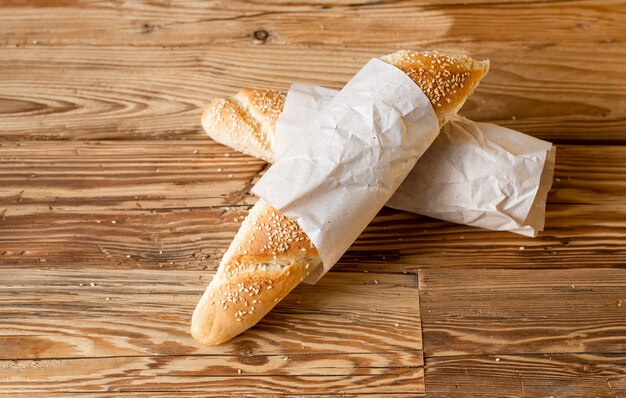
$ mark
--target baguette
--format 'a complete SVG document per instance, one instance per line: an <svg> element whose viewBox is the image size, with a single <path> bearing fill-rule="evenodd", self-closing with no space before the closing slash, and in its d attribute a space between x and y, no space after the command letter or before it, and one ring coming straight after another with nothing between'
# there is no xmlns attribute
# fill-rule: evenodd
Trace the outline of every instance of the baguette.
<svg viewBox="0 0 626 398"><path fill-rule="evenodd" d="M223 258L213 279L198 303L192 318L191 333L198 342L208 345L215 345L225 342L254 325L312 271L321 263L317 250L296 222L260 199L251 209ZM243 90L232 98L214 100L203 114L202 125L209 135L217 141L241 151L268 161L273 161L274 129L276 121L282 110L285 97L280 92L269 90ZM488 70L488 61L476 61L466 56L456 56L435 52L419 52L402 51L380 58L403 70L424 92L429 99L442 126L453 117Z"/></svg>
<svg viewBox="0 0 626 398"><path fill-rule="evenodd" d="M245 154L273 163L274 159L275 131L276 122L283 109L286 95L280 91L244 88L230 98L221 98L213 100L202 114L202 125L206 133L214 140ZM447 122L456 114L480 79L488 72L489 61L477 62L462 56L447 56L438 52L425 52L417 53L404 50L379 58L401 69L420 86L433 104L441 126ZM456 71L449 66L453 61L444 57L451 58L458 63ZM446 76L436 76L439 73ZM477 74L467 75L473 72Z"/></svg>

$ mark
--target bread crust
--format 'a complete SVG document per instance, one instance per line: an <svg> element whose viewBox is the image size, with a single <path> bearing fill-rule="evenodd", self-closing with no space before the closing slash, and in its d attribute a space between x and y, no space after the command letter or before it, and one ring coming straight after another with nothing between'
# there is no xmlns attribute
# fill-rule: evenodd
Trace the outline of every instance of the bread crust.
<svg viewBox="0 0 626 398"><path fill-rule="evenodd" d="M198 342L208 345L215 345L225 342L254 325L281 300L315 268L321 264L317 250L295 220L285 216L261 198L251 209L222 260L216 274L197 305L192 318L191 333ZM213 139L244 153L272 162L276 121L284 106L285 95L277 91L244 89L229 99L215 99L205 111L202 118L202 126ZM458 110L488 70L489 61L476 61L468 57L444 54L436 51L415 53L407 51L401 51L380 58L402 69L427 95L433 106L441 125L448 121Z"/></svg>
<svg viewBox="0 0 626 398"><path fill-rule="evenodd" d="M215 345L226 341L255 324L309 274L311 270L321 263L317 251L306 235L294 220L285 216L261 198L252 208L224 256L216 274L201 299L192 317L192 335L200 344Z"/></svg>
<svg viewBox="0 0 626 398"><path fill-rule="evenodd" d="M437 51L414 52L406 50L401 51L381 57L383 61L390 63L403 71L416 83L429 99L438 117L441 126L449 121L458 111L483 77L487 74L489 67L489 61L477 61L468 56L460 54L448 54Z"/></svg>
<svg viewBox="0 0 626 398"><path fill-rule="evenodd" d="M243 153L271 162L273 158L276 120L282 111L286 95L276 90L263 90L243 89L233 97L216 99L212 101L203 113L201 121L203 128L214 140Z"/></svg>

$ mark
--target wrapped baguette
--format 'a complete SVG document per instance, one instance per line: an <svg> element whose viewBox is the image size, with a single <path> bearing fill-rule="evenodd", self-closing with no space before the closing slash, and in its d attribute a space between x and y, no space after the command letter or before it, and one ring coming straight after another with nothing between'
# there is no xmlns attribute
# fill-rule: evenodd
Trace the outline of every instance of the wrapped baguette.
<svg viewBox="0 0 626 398"><path fill-rule="evenodd" d="M214 277L195 309L192 320L191 331L194 338L202 344L213 345L223 343L254 325L314 269L321 263L318 252L307 236L293 219L285 216L261 199L253 207L224 256ZM441 125L445 124L458 110L488 70L488 61L479 62L465 56L454 56L436 52L415 52L402 51L380 59L401 69L415 82L428 98ZM280 94L272 91L258 96L240 96L234 99L214 101L203 117L203 126L208 130L220 132L221 142L239 149L255 147L264 159L271 160L270 142L275 122L282 108L274 105L282 102Z"/></svg>
<svg viewBox="0 0 626 398"><path fill-rule="evenodd" d="M552 144L514 130L488 123L477 123L456 114L450 122L444 125L440 134L386 205L390 207L457 223L493 230L508 231L527 236L536 236L544 227L546 198L551 186L555 160L555 148ZM232 98L227 100L220 99L213 101L206 110L203 117L203 128L213 139L241 152L269 162L274 162L277 144L275 124L284 107L285 94L272 90L243 89ZM216 105L224 101L231 101L244 105L253 120L261 127L262 135L251 133L252 129L236 130L214 128L212 117ZM311 106L299 112L309 119L317 118L322 107L337 94L338 90L315 88L319 95L311 100Z"/></svg>

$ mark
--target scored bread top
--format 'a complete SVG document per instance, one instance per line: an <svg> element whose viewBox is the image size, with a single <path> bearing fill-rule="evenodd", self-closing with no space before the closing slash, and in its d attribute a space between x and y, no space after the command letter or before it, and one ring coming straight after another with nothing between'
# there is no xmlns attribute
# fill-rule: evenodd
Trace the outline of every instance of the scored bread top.
<svg viewBox="0 0 626 398"><path fill-rule="evenodd" d="M204 344L213 345L226 341L255 324L296 286L317 266L321 263L317 251L306 235L294 220L285 216L261 199L251 209L226 253L214 278L204 294L194 312L192 322L192 334L196 340Z"/></svg>
<svg viewBox="0 0 626 398"><path fill-rule="evenodd" d="M429 51L417 52L402 50L395 53L380 57L384 61L390 63L403 71L416 83L429 99L439 119L441 125L445 124L460 109L464 102L488 71L489 67L489 61L478 61L466 55L454 54L448 54L437 51Z"/></svg>
<svg viewBox="0 0 626 398"><path fill-rule="evenodd" d="M230 278L234 274L244 273L251 270L250 264L253 263L260 267L264 268L269 264L279 268L296 260L306 259L317 255L317 251L306 235L301 229L296 221L286 216L263 200L261 198L247 216L229 249L224 256L222 263L224 264L220 271Z"/></svg>
<svg viewBox="0 0 626 398"><path fill-rule="evenodd" d="M213 100L203 114L202 119L203 128L213 139L246 154L272 162L276 121L283 109L286 94L273 90L262 90L244 89L229 99L223 98Z"/></svg>
<svg viewBox="0 0 626 398"><path fill-rule="evenodd" d="M243 107L246 107L251 114L262 124L268 124L271 129L273 129L278 118L283 109L283 107L285 100L285 94L276 90L249 89L243 88L235 97Z"/></svg>

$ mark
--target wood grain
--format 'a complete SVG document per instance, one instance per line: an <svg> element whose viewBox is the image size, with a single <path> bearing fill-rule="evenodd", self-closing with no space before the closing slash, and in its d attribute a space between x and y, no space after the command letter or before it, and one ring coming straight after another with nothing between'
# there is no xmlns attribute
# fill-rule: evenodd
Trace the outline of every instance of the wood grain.
<svg viewBox="0 0 626 398"><path fill-rule="evenodd" d="M369 367L370 361L366 356L361 359L356 356L311 355L307 356L293 356L286 360L281 357L266 358L264 366L248 366L239 363L238 357L173 356L169 357L123 357L102 359L84 358L35 361L0 361L0 366L7 375L3 379L3 390L20 393L55 392L65 393L102 392L130 393L143 391L174 392L182 390L215 396L213 394L239 395L274 394L296 394L304 390L310 395L332 391L343 391L347 393L412 393L419 396L423 389L423 369L419 365L395 368L386 363L384 368ZM415 356L416 364L419 356Z"/></svg>
<svg viewBox="0 0 626 398"><path fill-rule="evenodd" d="M4 186L0 194L0 206L11 206L10 214L23 215L52 206L65 211L84 209L96 210L107 207L99 205L104 202L121 210L141 208L145 209L206 207L211 206L253 204L256 199L250 199L249 188L268 166L263 162L236 152L211 140L159 141L34 142L0 142L0 179ZM621 204L626 193L626 146L558 146L555 179L548 200L549 204Z"/></svg>
<svg viewBox="0 0 626 398"><path fill-rule="evenodd" d="M0 266L21 266L74 267L88 264L108 268L175 268L196 269L213 268L230 243L250 204L257 200L247 193L265 167L264 163L236 153L210 141L136 141L126 142L100 141L96 142L5 142L0 145L0 242ZM626 262L624 195L626 191L626 146L559 146L558 151L556 177L548 202L546 231L537 239L447 223L407 213L384 209L358 239L337 268L341 270L415 271L421 267L502 267L567 267L571 266L618 267Z"/></svg>
<svg viewBox="0 0 626 398"><path fill-rule="evenodd" d="M200 114L210 99L235 93L241 86L284 89L297 80L340 88L369 58L404 48L438 48L450 51L462 51L492 60L492 70L461 113L474 119L492 121L559 143L589 142L625 144L626 72L623 67L626 9L620 1L542 2L491 5L487 2L466 6L437 2L381 4L377 2L358 4L328 2L316 5L242 2L182 3L173 8L147 1L121 4L105 3L43 3L36 8L9 1L0 20L1 72L6 78L0 84L0 139L162 139L201 138Z"/></svg>
<svg viewBox="0 0 626 398"><path fill-rule="evenodd" d="M488 270L446 269L428 269L420 273L420 291L424 338L424 350L428 357L483 354L563 353L600 352L626 352L626 269L513 270L509 269Z"/></svg>
<svg viewBox="0 0 626 398"><path fill-rule="evenodd" d="M518 397L560 397L583 398L591 397L606 398L626 396L626 357L623 353L605 354L558 354L471 356L426 359L427 397L491 397L495 396Z"/></svg>
<svg viewBox="0 0 626 398"><path fill-rule="evenodd" d="M337 270L390 272L415 271L422 268L468 267L473 268L563 268L575 266L598 267L621 267L626 261L625 225L626 212L619 206L596 208L585 206L549 206L547 217L549 227L540 238L526 238L509 233L480 230L390 210L383 210L366 229L336 266ZM85 213L53 211L32 216L10 216L8 210L0 225L0 266L23 267L79 268L85 266L126 269L214 269L230 243L245 215L245 211L220 208L215 209L144 210L126 211L104 209Z"/></svg>
<svg viewBox="0 0 626 398"><path fill-rule="evenodd" d="M350 0L290 1L132 1L4 0L0 5L0 360L0 397L169 397L249 395L263 397L410 397L427 395L435 397L618 397L626 395L626 296L626 160L626 4L619 0L479 0L359 1ZM535 239L452 224L384 208L340 262L317 286L300 286L260 324L223 347L198 347L188 334L190 312L254 199L248 192L267 165L214 143L201 132L200 115L211 98L231 95L242 87L286 89L296 80L340 88L369 58L403 48L459 51L492 61L491 71L460 113L478 121L492 121L559 144L554 186L548 198L546 231ZM422 319L427 358L422 353Z"/></svg>
<svg viewBox="0 0 626 398"><path fill-rule="evenodd" d="M423 377L417 281L414 275L361 273L330 273L316 286L300 286L255 327L227 343L216 347L203 347L194 342L188 331L192 310L213 273L190 271L151 271L139 270L109 273L98 269L82 268L80 272L31 269L27 270L4 269L1 287L0 317L3 321L0 337L0 379L4 392L14 392L175 391L180 389L207 393L296 393L302 389L312 393L333 390L349 392L423 392Z"/></svg>
<svg viewBox="0 0 626 398"><path fill-rule="evenodd" d="M83 47L65 49L60 53L54 48L19 48L2 50L4 60L0 72L9 77L0 87L0 112L3 116L0 126L3 139L156 139L202 138L199 116L212 98L233 95L242 87L287 89L292 82L300 81L340 88L370 57L396 51L391 49L298 48L253 45L236 49L230 46L192 50L187 48L156 51L152 49ZM623 132L626 125L624 112L625 76L621 63L626 53L611 45L570 45L563 49L548 46L542 49L487 47L474 48L465 46L435 46L450 51L463 50L477 57L492 59L491 71L460 113L478 121L490 121L559 143L626 143ZM33 63L42 64L35 72L27 67ZM596 59L604 60L601 68L594 63ZM248 62L255 58L254 71Z"/></svg>
<svg viewBox="0 0 626 398"><path fill-rule="evenodd" d="M431 0L411 2L356 2L349 0L327 0L315 3L286 1L256 2L223 0L210 2L178 1L175 6L145 0L125 3L105 1L99 3L40 0L36 7L22 1L4 1L3 6L7 11L0 19L2 44L33 44L29 39L38 39L37 44L79 44L153 46L167 47L243 43L288 45L292 47L300 45L385 46L409 46L439 43L443 41L484 42L545 42L551 38L566 43L590 42L612 38L624 38L624 32L620 27L626 18L623 2L617 0L585 1L546 1L518 0L509 2L476 0L455 3L445 0ZM253 33L262 29L268 32L267 38ZM52 25L42 14L58 22Z"/></svg>
<svg viewBox="0 0 626 398"><path fill-rule="evenodd" d="M83 267L80 272L41 270L33 268L27 270L3 269L2 298L0 309L3 326L0 341L0 359L17 359L165 355L242 355L246 356L281 355L310 355L324 353L381 353L380 361L385 361L384 353L397 352L394 357L421 350L419 307L416 276L408 274L347 273L332 272L316 285L301 285L255 327L228 343L215 347L203 347L194 342L188 331L192 312L200 296L212 278L213 272L166 270L136 270L109 272Z"/></svg>
<svg viewBox="0 0 626 398"><path fill-rule="evenodd" d="M186 391L182 390L174 391L155 390L151 391L132 392L132 397L145 398L193 397L204 396L202 391ZM391 395L394 397L404 398L421 397L425 395L421 392L415 392L405 393L401 392L385 393L375 393L364 392L360 393L340 393L341 398L356 398L364 396L368 398L387 398ZM69 395L66 393L55 393L51 392L41 393L36 392L22 393L5 393L0 392L0 397L19 397L17 398L25 397L29 398L33 397L58 398L64 398ZM257 392L254 396L260 398L274 398L278 396L282 398L299 398L303 397L302 392L290 393L282 393L278 394ZM115 396L120 394L113 392L80 392L80 397L87 398L99 398ZM303 396L309 396L313 395L317 398L325 398L336 397L339 395L332 393L328 394L322 392ZM211 398L216 397L226 397L233 396L221 391L211 392Z"/></svg>

